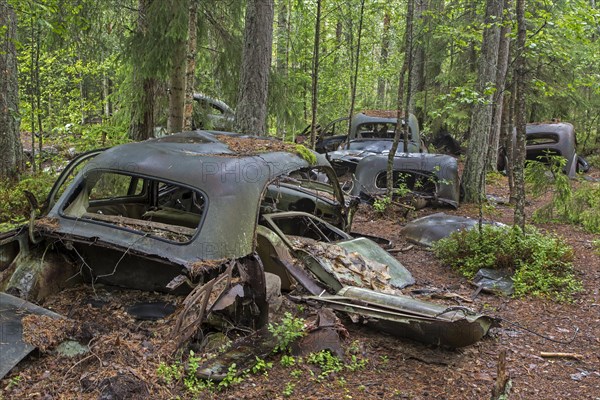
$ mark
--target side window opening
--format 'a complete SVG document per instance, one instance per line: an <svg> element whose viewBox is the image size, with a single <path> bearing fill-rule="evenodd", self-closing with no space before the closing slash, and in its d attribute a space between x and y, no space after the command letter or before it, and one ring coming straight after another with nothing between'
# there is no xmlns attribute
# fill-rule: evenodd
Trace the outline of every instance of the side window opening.
<svg viewBox="0 0 600 400"><path fill-rule="evenodd" d="M95 171L87 175L63 211L64 216L99 221L147 235L179 243L189 242L199 228L206 205L206 198L201 192L178 184L130 175L104 171Z"/></svg>

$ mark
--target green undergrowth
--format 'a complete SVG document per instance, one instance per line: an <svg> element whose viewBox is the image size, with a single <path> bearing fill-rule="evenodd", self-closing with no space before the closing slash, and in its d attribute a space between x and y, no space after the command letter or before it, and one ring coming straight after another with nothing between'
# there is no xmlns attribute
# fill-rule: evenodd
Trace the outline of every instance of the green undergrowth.
<svg viewBox="0 0 600 400"><path fill-rule="evenodd" d="M433 248L436 255L444 264L448 265L469 279L473 278L479 269L484 268L509 270L513 273L514 293L517 298L529 295L549 298L562 302L571 300L573 295L582 290L581 282L574 276L573 265L573 249L560 238L555 236L541 233L533 227L527 227L525 235L518 227L500 227L483 225L480 233L478 228L454 232L450 236L435 243Z"/></svg>
<svg viewBox="0 0 600 400"><path fill-rule="evenodd" d="M529 193L534 197L539 197L551 191L551 201L534 212L532 218L535 223L547 223L551 222L564 223L582 226L587 231L591 233L600 233L600 183L583 181L579 183L577 188L573 188L573 183L562 171L566 162L565 158L554 156L550 156L548 164L536 161L528 162L525 175Z"/></svg>
<svg viewBox="0 0 600 400"><path fill-rule="evenodd" d="M40 172L42 173L23 175L20 181L16 184L6 181L0 181L0 203L2 206L0 209L0 232L9 230L25 222L29 218L30 208L26 198L23 192L26 190L31 192L35 195L39 202L43 202L47 196L56 178L56 174L52 173Z"/></svg>
<svg viewBox="0 0 600 400"><path fill-rule="evenodd" d="M345 385L345 378L339 375L346 371L351 373L365 369L368 364L368 360L360 355L360 344L356 341L351 343L346 350L346 358L342 360L327 350L311 353L304 357L296 357L290 354L290 347L292 343L306 334L306 324L304 319L292 316L288 311L280 322L268 324L268 329L274 337L276 344L272 355L266 358L273 358L280 354L280 366L285 370L289 371L289 380L281 390L281 396L286 397L294 397L295 387L299 382L308 380L320 383L329 382L335 382L339 385ZM196 373L204 361L219 355L201 355L190 351L185 361L176 361L170 364L161 362L157 369L156 373L162 384L168 387L171 392L179 390L196 398L204 398L210 393L216 394L241 383L251 375L261 375L267 380L270 372L275 362L257 357L253 366L244 372L240 372L236 364L230 365L224 379L219 382L199 378Z"/></svg>

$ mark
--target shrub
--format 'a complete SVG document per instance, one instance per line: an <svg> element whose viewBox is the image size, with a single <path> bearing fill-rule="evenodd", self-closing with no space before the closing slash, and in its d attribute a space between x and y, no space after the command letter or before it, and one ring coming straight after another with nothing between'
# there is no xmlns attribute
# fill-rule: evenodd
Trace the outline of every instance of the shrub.
<svg viewBox="0 0 600 400"><path fill-rule="evenodd" d="M480 268L505 269L514 272L513 276L515 295L519 297L529 294L536 296L547 296L559 301L566 301L575 293L582 290L581 283L574 277L572 264L573 254L572 248L559 238L551 235L544 235L532 227L528 227L524 235L518 227L506 228L484 225L481 230L475 229L455 232L448 237L435 243L433 249L439 259L468 278L472 278Z"/></svg>
<svg viewBox="0 0 600 400"><path fill-rule="evenodd" d="M552 191L552 198L550 202L534 212L533 217L534 222L558 222L579 225L591 233L600 233L600 185L596 182L582 182L578 189L574 190L571 186L571 180L561 172L566 162L564 158L556 156L548 156L549 165L536 161L530 161L526 167L525 176L529 191L535 198L549 191ZM553 175L554 179L548 179L548 171Z"/></svg>

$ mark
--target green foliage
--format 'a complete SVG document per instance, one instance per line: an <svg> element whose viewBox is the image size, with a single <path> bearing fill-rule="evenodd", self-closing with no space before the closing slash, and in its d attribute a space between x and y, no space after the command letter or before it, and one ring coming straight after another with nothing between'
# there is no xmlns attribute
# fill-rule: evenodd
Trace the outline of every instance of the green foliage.
<svg viewBox="0 0 600 400"><path fill-rule="evenodd" d="M4 181L0 183L0 204L2 204L2 208L0 208L0 231L7 230L23 223L29 218L30 208L23 191L27 190L33 193L41 204L46 198L56 178L55 174L42 172L36 175L26 175L16 184Z"/></svg>
<svg viewBox="0 0 600 400"><path fill-rule="evenodd" d="M285 355L282 355L280 362L282 366L286 367L290 367L295 365L296 364L296 360L293 356L284 354Z"/></svg>
<svg viewBox="0 0 600 400"><path fill-rule="evenodd" d="M373 204L373 208L375 212L381 215L385 213L386 209L387 210L391 203L391 197L389 196L384 196L386 197L381 197L374 200Z"/></svg>
<svg viewBox="0 0 600 400"><path fill-rule="evenodd" d="M566 162L564 158L551 155L548 159L548 165L535 161L529 162L525 171L526 182L532 195L538 197L548 192L552 193L551 201L534 212L533 217L534 222L559 222L580 225L590 233L600 233L600 185L596 182L581 182L578 188L574 190L570 180L562 171ZM548 174L552 175L554 179L548 179Z"/></svg>
<svg viewBox="0 0 600 400"><path fill-rule="evenodd" d="M183 374L183 366L179 363L167 364L161 361L157 369L157 375L165 380L166 384L169 385L174 382L178 381L182 378Z"/></svg>
<svg viewBox="0 0 600 400"><path fill-rule="evenodd" d="M557 237L542 234L533 227L528 227L526 234L522 233L518 227L506 228L484 225L480 232L477 228L455 232L448 237L435 243L433 249L439 260L471 279L480 268L505 269L515 272L513 278L516 296L520 297L529 294L536 296L547 296L559 301L567 301L572 294L582 290L581 283L574 277L572 263L573 249Z"/></svg>
<svg viewBox="0 0 600 400"><path fill-rule="evenodd" d="M290 397L294 392L295 384L291 382L287 382L285 387L282 393L284 397Z"/></svg>
<svg viewBox="0 0 600 400"><path fill-rule="evenodd" d="M295 318L290 312L286 312L280 324L269 323L268 329L277 341L277 345L274 349L275 352L280 351L284 352L288 350L290 344L299 338L305 335L305 321L301 318Z"/></svg>
<svg viewBox="0 0 600 400"><path fill-rule="evenodd" d="M307 361L309 364L313 364L319 367L321 370L320 374L317 376L317 380L321 380L328 377L331 374L338 373L342 371L344 366L340 359L333 355L327 350L323 350L316 353L312 353L307 357Z"/></svg>
<svg viewBox="0 0 600 400"><path fill-rule="evenodd" d="M255 365L251 368L252 373L257 374L261 373L265 376L268 376L268 370L272 368L273 364L272 362L267 362L263 359L257 356Z"/></svg>

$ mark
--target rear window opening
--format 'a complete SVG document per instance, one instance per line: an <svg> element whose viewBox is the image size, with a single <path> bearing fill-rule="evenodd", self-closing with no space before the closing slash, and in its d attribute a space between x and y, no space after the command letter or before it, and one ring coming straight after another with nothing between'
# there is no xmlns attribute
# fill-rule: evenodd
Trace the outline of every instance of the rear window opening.
<svg viewBox="0 0 600 400"><path fill-rule="evenodd" d="M535 134L527 134L526 139L526 145L540 145L557 144L560 140L559 135L551 133L537 133Z"/></svg>
<svg viewBox="0 0 600 400"><path fill-rule="evenodd" d="M66 217L87 219L109 224L153 237L177 243L189 242L199 228L206 205L206 198L201 192L178 184L142 177L106 171L93 171L88 173L62 211Z"/></svg>
<svg viewBox="0 0 600 400"><path fill-rule="evenodd" d="M390 139L394 138L396 125L395 123L366 123L358 126L357 131L357 138L377 138ZM409 126L409 139L412 139L412 131Z"/></svg>

